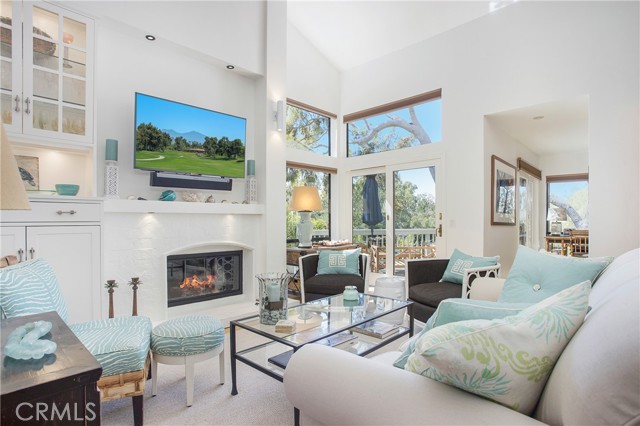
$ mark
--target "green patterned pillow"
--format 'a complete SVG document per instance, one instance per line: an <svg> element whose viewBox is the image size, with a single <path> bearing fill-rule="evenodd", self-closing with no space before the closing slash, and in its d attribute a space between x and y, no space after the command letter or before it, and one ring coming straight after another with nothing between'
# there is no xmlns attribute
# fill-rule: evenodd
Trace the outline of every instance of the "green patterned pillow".
<svg viewBox="0 0 640 426"><path fill-rule="evenodd" d="M496 265L499 259L499 256L489 257L474 257L466 254L456 249L454 249L446 269L441 280L439 281L444 281L462 284L464 273L466 269L488 266L492 266Z"/></svg>
<svg viewBox="0 0 640 426"><path fill-rule="evenodd" d="M414 353L408 357L405 369L435 380L443 382L489 399L527 415L532 413L555 363L570 340L581 325L587 312L591 281L584 281L525 309L516 315L496 320L474 320L450 323L433 329L424 334L416 341Z"/></svg>

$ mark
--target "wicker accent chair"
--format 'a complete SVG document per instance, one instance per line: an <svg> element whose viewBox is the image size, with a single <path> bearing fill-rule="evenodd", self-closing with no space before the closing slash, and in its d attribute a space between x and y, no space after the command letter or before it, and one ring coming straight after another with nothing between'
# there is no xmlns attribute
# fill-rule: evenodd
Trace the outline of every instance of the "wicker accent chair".
<svg viewBox="0 0 640 426"><path fill-rule="evenodd" d="M102 366L102 375L97 384L101 395L101 401L108 401L121 398L131 397L133 405L134 425L139 426L143 425L143 400L144 388L150 363L150 339L152 326L149 318L140 316L133 316L104 319L68 325L78 338ZM58 285L54 270L45 259L33 259L0 269L0 309L3 317L8 318L25 315L56 311L65 322L67 321L67 309ZM110 305L110 312L114 311Z"/></svg>

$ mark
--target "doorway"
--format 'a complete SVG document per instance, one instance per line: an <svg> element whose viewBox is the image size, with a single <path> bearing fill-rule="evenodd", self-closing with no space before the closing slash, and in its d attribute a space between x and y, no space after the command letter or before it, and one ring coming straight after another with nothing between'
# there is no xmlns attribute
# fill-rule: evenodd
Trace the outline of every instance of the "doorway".
<svg viewBox="0 0 640 426"><path fill-rule="evenodd" d="M439 188L441 184L438 179L439 161L430 161L354 171L352 175L352 241L368 248L371 258L371 272L389 275L405 275L407 260L435 257L438 252L445 252L442 225L442 210L437 194L441 192Z"/></svg>

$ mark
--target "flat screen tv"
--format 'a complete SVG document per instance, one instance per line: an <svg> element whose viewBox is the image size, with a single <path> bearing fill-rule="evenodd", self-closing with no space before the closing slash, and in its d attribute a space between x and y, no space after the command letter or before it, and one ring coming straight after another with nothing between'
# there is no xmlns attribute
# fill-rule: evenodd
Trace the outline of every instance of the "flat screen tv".
<svg viewBox="0 0 640 426"><path fill-rule="evenodd" d="M185 177L192 176L196 179L200 177L214 176L226 178L245 178L246 119L140 93L135 93L135 168L157 172L167 172Z"/></svg>

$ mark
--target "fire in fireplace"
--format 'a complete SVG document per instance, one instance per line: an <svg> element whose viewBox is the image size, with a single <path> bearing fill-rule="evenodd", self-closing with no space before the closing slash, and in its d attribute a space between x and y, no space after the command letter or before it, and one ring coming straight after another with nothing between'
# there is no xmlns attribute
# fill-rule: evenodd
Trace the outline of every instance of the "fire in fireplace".
<svg viewBox="0 0 640 426"><path fill-rule="evenodd" d="M198 302L219 298L242 294L242 251L217 252L167 256L167 280L168 302L169 307Z"/></svg>

